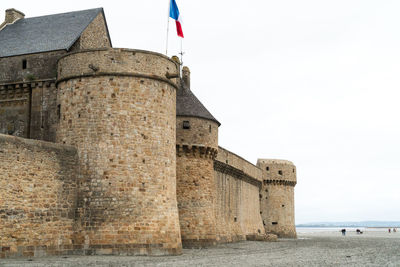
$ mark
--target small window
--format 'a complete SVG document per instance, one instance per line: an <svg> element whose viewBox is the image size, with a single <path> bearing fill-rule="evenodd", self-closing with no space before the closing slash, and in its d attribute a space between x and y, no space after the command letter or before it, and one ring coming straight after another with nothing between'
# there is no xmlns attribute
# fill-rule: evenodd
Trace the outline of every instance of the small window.
<svg viewBox="0 0 400 267"><path fill-rule="evenodd" d="M272 222L272 225L277 225L279 223L277 222Z"/></svg>
<svg viewBox="0 0 400 267"><path fill-rule="evenodd" d="M269 171L269 166L267 166L266 169L266 171Z"/></svg>
<svg viewBox="0 0 400 267"><path fill-rule="evenodd" d="M282 170L279 170L278 173L280 175L282 175Z"/></svg>
<svg viewBox="0 0 400 267"><path fill-rule="evenodd" d="M211 133L212 132L212 128L210 124L209 126L209 132Z"/></svg>
<svg viewBox="0 0 400 267"><path fill-rule="evenodd" d="M28 60L24 59L22 61L22 69L26 69L27 67L27 61Z"/></svg>
<svg viewBox="0 0 400 267"><path fill-rule="evenodd" d="M183 121L183 129L190 129L190 122L188 121Z"/></svg>
<svg viewBox="0 0 400 267"><path fill-rule="evenodd" d="M57 112L58 120L60 120L61 116L61 106L59 103L57 106Z"/></svg>
<svg viewBox="0 0 400 267"><path fill-rule="evenodd" d="M295 170L293 167L293 172L294 174Z"/></svg>
<svg viewBox="0 0 400 267"><path fill-rule="evenodd" d="M237 217L234 217L234 222L237 222Z"/></svg>
<svg viewBox="0 0 400 267"><path fill-rule="evenodd" d="M282 207L285 207L284 203L283 205L282 203Z"/></svg>

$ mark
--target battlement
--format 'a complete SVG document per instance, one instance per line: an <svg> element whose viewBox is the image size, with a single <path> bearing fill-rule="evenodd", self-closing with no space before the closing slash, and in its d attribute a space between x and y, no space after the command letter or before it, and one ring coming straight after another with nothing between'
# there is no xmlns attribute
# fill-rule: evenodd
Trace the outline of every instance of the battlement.
<svg viewBox="0 0 400 267"><path fill-rule="evenodd" d="M264 183L274 184L278 185L282 185L295 186L297 181L296 174L296 167L291 161L278 159L258 159L257 166L262 170Z"/></svg>
<svg viewBox="0 0 400 267"><path fill-rule="evenodd" d="M258 159L258 161L261 165L261 163L268 164L273 164L290 165L294 165L293 162L287 160L277 159Z"/></svg>

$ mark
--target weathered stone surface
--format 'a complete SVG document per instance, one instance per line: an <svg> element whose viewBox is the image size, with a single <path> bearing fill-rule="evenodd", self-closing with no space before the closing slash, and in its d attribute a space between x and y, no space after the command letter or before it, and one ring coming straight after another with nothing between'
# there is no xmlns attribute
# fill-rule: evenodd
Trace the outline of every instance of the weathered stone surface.
<svg viewBox="0 0 400 267"><path fill-rule="evenodd" d="M1 246L0 257L37 256L67 253L73 249L74 224L77 194L77 178L78 164L76 149L69 146L21 138L0 134L0 248Z"/></svg>
<svg viewBox="0 0 400 267"><path fill-rule="evenodd" d="M169 254L179 254L181 250L181 241L176 196L175 123L176 118L175 109L176 88L173 83L155 75L165 72L168 67L170 71L177 72L176 64L164 56L157 54L131 50L107 49L70 54L59 61L59 70L58 99L60 107L60 121L56 141L77 147L81 174L78 204L78 213L81 229L77 234L76 244L83 244L87 254L144 254L148 255ZM88 65L96 66L101 70L108 70L107 74L97 74ZM151 68L146 63L154 62Z"/></svg>
<svg viewBox="0 0 400 267"><path fill-rule="evenodd" d="M186 247L198 247L214 245L220 240L217 234L217 219L216 215L217 203L217 190L214 177L213 160L216 155L218 144L218 126L216 122L200 118L178 116L176 122L176 132L177 166L176 164L177 178L177 197L178 201L180 225L183 245ZM189 127L183 127L185 122Z"/></svg>
<svg viewBox="0 0 400 267"><path fill-rule="evenodd" d="M285 237L296 238L294 207L294 187L296 183L296 168L292 162L284 160L266 159L258 159L257 166L261 168L263 172L263 184L260 193L260 200L263 223L266 231L271 232L278 235L278 237Z"/></svg>
<svg viewBox="0 0 400 267"><path fill-rule="evenodd" d="M218 233L221 239L227 242L231 242L239 240L245 240L250 237L252 241L265 235L265 231L262 222L260 214L259 192L261 187L261 182L260 180L248 174L252 174L261 175L261 169L225 149L219 147L218 155L214 164L215 177L217 188L217 211Z"/></svg>
<svg viewBox="0 0 400 267"><path fill-rule="evenodd" d="M57 61L62 55L66 54L66 51L53 51L47 52L34 54L0 58L0 83L8 83L21 82L23 81L28 82L32 81L50 79L54 79L56 76L57 70L56 72ZM26 62L26 68L23 68L23 63L24 59Z"/></svg>
<svg viewBox="0 0 400 267"><path fill-rule="evenodd" d="M99 13L97 16L82 33L80 37L71 48L71 51L76 51L84 49L100 48L107 47L111 47L111 41L109 38L105 20L103 13Z"/></svg>

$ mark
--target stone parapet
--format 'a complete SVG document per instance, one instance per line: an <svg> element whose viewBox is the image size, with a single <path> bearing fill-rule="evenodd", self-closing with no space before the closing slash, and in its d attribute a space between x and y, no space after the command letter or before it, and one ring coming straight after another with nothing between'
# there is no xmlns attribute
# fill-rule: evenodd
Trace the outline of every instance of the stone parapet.
<svg viewBox="0 0 400 267"><path fill-rule="evenodd" d="M292 162L287 160L273 159L258 159L257 165L263 172L263 180L269 183L280 183L285 184L285 180L287 185L295 186L297 181L296 174L296 166Z"/></svg>
<svg viewBox="0 0 400 267"><path fill-rule="evenodd" d="M262 182L263 180L262 170L258 167L239 156L234 153L227 150L219 146L218 149L218 153L216 158L217 159L215 160L233 167L234 168L241 171L246 175L259 182Z"/></svg>
<svg viewBox="0 0 400 267"><path fill-rule="evenodd" d="M179 77L177 63L164 55L158 53L142 50L107 48L102 48L100 49L89 49L70 53L60 58L58 62L58 78L57 83L71 79L77 79L85 77L113 76L120 77L127 77L146 78L168 83L178 89L178 81L174 77Z"/></svg>

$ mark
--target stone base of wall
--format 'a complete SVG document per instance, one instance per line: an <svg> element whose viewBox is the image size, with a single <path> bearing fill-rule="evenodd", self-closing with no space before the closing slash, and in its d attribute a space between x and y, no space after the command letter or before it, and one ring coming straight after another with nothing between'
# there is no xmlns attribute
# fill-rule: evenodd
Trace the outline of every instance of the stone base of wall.
<svg viewBox="0 0 400 267"><path fill-rule="evenodd" d="M75 251L74 250L74 254L85 255L110 255L133 256L157 256L174 255L178 255L182 254L182 250L179 248L166 248L161 244L111 244L109 245L92 245L87 249L83 249Z"/></svg>
<svg viewBox="0 0 400 267"><path fill-rule="evenodd" d="M272 233L277 235L279 239L280 238L297 238L297 234L295 228L291 227L282 227L277 230L273 231L271 231Z"/></svg>
<svg viewBox="0 0 400 267"><path fill-rule="evenodd" d="M63 246L22 246L12 247L6 246L0 247L0 259L8 258L35 257L51 256L68 255L73 253L75 246L69 245L65 245ZM81 246L76 246L78 250Z"/></svg>
<svg viewBox="0 0 400 267"><path fill-rule="evenodd" d="M277 233L277 236L280 238L292 238L296 239L297 237L297 233L295 232L284 232L282 233Z"/></svg>
<svg viewBox="0 0 400 267"><path fill-rule="evenodd" d="M182 239L182 244L183 248L198 248L214 246L218 243L216 239Z"/></svg>
<svg viewBox="0 0 400 267"><path fill-rule="evenodd" d="M251 241L258 241L273 242L277 241L277 235L273 234L269 234L257 235L253 234L251 235L246 235L246 240Z"/></svg>
<svg viewBox="0 0 400 267"><path fill-rule="evenodd" d="M9 258L26 258L52 256L69 255L111 255L134 256L142 255L153 256L176 255L182 254L181 249L171 248L163 248L163 244L122 244L120 245L96 245L86 249L83 245L78 245L50 246L19 246L15 248L6 246L0 247L0 259Z"/></svg>
<svg viewBox="0 0 400 267"><path fill-rule="evenodd" d="M220 236L217 241L217 239L182 239L182 242L183 248L201 248L215 246L218 244L229 243L235 242L244 241L246 240L246 236L242 235L232 235L230 236Z"/></svg>

